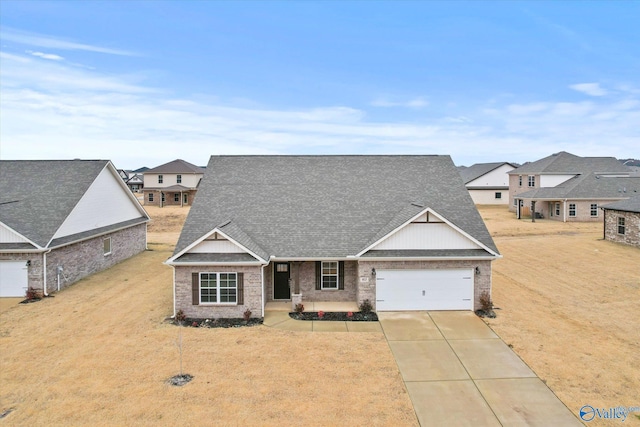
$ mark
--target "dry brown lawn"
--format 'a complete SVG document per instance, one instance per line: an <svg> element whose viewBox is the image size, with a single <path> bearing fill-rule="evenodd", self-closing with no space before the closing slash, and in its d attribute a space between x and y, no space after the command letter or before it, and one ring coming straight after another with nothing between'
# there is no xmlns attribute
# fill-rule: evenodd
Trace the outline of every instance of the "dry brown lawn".
<svg viewBox="0 0 640 427"><path fill-rule="evenodd" d="M189 208L147 208L153 219L149 227L149 251L84 280L42 302L11 307L0 312L0 412L13 409L0 423L10 425L340 425L417 425L415 414L384 336L377 333L351 334L286 332L262 326L229 330L184 328L184 371L196 377L184 387L172 387L164 381L179 372L177 328L164 321L172 312L171 268L160 264L169 257ZM480 211L504 258L494 263L493 299L500 310L488 323L525 360L575 414L585 403L595 407L640 406L640 309L640 253L639 249L602 241L602 224L564 224L546 220L517 220L503 207L480 207ZM640 420L629 418L624 425L639 425ZM606 425L596 420L589 425Z"/></svg>
<svg viewBox="0 0 640 427"><path fill-rule="evenodd" d="M180 372L177 345L178 328L164 321L172 312L172 270L161 263L168 258L187 209L174 208L148 209L154 219L149 230L149 250L102 273L96 274L41 302L15 306L0 314L0 413L13 408L0 424L37 426L164 425L206 426L221 425L380 425L417 426L417 419L387 342L381 333L313 333L281 331L264 326L232 329L205 329L183 328L184 372L194 375L193 381L182 387L170 386L164 381ZM173 227L162 224L164 220L176 222Z"/></svg>
<svg viewBox="0 0 640 427"><path fill-rule="evenodd" d="M602 240L602 223L563 223L547 220L518 220L504 207L481 207L480 211L504 258L495 262L493 268L493 300L500 309L497 318L487 321L497 334L518 353L575 414L586 403L595 407L640 406L640 249ZM631 416L625 424L640 425L640 420ZM596 420L588 425L607 425ZM608 425L621 425L617 419Z"/></svg>

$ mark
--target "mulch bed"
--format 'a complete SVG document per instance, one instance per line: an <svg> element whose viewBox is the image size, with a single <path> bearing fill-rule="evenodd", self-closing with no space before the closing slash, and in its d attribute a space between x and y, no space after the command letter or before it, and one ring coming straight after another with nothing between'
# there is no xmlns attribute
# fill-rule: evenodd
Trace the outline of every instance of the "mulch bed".
<svg viewBox="0 0 640 427"><path fill-rule="evenodd" d="M480 309L481 310L476 310L475 313L478 316L482 318L495 318L496 316L496 314L493 309L484 310Z"/></svg>
<svg viewBox="0 0 640 427"><path fill-rule="evenodd" d="M183 374L181 375L176 375L168 379L167 381L170 385L177 386L182 386L186 384L192 380L193 376L189 374Z"/></svg>
<svg viewBox="0 0 640 427"><path fill-rule="evenodd" d="M242 318L231 318L209 319L186 318L182 323L183 326L191 327L210 328L234 328L260 325L264 322L262 318L250 318L247 322ZM174 319L173 324L179 324Z"/></svg>
<svg viewBox="0 0 640 427"><path fill-rule="evenodd" d="M288 315L295 320L329 321L378 321L377 313L371 312L366 313L360 312L352 312L352 316L348 316L348 312L325 312L321 318L317 312L304 312L300 313L292 312Z"/></svg>

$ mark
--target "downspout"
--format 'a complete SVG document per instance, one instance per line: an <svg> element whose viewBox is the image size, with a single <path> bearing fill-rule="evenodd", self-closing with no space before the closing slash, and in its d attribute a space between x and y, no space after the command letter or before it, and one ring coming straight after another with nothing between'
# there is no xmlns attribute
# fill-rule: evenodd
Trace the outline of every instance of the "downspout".
<svg viewBox="0 0 640 427"><path fill-rule="evenodd" d="M173 314L172 318L176 319L175 318L176 314L176 279L175 274L176 274L175 270L175 266L171 265L173 272Z"/></svg>
<svg viewBox="0 0 640 427"><path fill-rule="evenodd" d="M43 296L48 296L47 287L47 268L46 255L51 252L52 249L48 249L47 251L43 252Z"/></svg>

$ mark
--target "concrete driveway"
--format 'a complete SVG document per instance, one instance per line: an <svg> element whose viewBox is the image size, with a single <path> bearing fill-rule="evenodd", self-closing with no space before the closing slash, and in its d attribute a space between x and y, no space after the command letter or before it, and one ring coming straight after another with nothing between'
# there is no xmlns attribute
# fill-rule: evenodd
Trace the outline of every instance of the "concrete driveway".
<svg viewBox="0 0 640 427"><path fill-rule="evenodd" d="M379 320L401 373L421 426L441 426L445 425L470 426L583 426L576 417L514 352L481 320L473 312L453 311L431 312L388 312L378 313Z"/></svg>

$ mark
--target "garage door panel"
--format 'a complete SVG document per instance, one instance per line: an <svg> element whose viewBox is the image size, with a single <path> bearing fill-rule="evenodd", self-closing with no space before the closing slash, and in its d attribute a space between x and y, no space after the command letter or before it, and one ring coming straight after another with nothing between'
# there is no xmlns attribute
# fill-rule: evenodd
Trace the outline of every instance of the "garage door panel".
<svg viewBox="0 0 640 427"><path fill-rule="evenodd" d="M28 285L28 270L26 265L26 261L0 261L0 297L24 297Z"/></svg>
<svg viewBox="0 0 640 427"><path fill-rule="evenodd" d="M473 306L473 271L469 269L452 269L450 270L382 270L377 273L376 282L376 307L378 311L425 310L471 310Z"/></svg>

